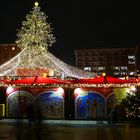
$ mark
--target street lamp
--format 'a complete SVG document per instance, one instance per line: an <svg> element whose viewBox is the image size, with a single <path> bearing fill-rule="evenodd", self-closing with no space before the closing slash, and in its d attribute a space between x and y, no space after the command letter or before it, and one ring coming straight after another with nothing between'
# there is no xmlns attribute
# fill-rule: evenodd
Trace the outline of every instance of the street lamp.
<svg viewBox="0 0 140 140"><path fill-rule="evenodd" d="M107 83L106 74L107 73L103 72L102 75L104 78L104 83Z"/></svg>

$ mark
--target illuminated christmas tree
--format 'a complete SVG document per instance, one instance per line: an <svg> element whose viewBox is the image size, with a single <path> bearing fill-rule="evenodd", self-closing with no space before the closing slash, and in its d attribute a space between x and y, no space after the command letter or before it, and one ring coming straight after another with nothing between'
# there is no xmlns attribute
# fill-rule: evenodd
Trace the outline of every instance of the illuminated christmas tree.
<svg viewBox="0 0 140 140"><path fill-rule="evenodd" d="M23 21L22 23L22 27L17 34L17 38L18 37L16 41L17 46L22 50L25 48L28 49L28 54L25 54L26 56L23 60L22 64L23 63L29 64L27 65L31 67L36 67L35 62L33 61L36 56L42 54L46 54L47 52L48 47L52 46L52 45L55 41L55 39L52 33L52 28L51 28L49 23L46 22L47 16L46 17L45 13L41 12L37 2L36 1L32 10L29 14L26 15L26 21Z"/></svg>
<svg viewBox="0 0 140 140"><path fill-rule="evenodd" d="M50 69L54 71L54 76L56 76L60 77L63 75L71 77L91 77L95 76L95 74L90 72L86 72L84 71L69 65L60 60L48 51L48 47L51 47L54 42L55 42L55 38L52 33L52 28L51 28L49 23L47 21L46 23L47 17L44 13L40 11L40 8L37 2L36 2L32 10L29 14L26 15L26 21L23 21L22 24L21 30L17 33L17 37L18 37L16 41L17 46L21 49L21 52L17 55L7 62L0 66L0 76L44 76L41 74L46 74L46 70L44 73L44 69Z"/></svg>

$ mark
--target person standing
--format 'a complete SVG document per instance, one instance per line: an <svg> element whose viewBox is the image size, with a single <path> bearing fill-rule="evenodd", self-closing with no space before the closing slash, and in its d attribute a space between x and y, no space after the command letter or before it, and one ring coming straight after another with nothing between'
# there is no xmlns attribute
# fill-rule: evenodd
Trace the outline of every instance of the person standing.
<svg viewBox="0 0 140 140"><path fill-rule="evenodd" d="M27 107L27 115L29 123L30 129L32 126L32 122L34 119L34 109L32 104L29 104Z"/></svg>

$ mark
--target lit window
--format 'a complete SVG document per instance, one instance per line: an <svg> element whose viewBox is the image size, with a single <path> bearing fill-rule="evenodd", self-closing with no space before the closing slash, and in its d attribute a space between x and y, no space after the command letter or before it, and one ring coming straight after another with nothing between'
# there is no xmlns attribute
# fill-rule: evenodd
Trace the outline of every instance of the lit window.
<svg viewBox="0 0 140 140"><path fill-rule="evenodd" d="M135 56L133 55L129 55L128 58L128 64L133 65L135 64Z"/></svg>
<svg viewBox="0 0 140 140"><path fill-rule="evenodd" d="M128 70L127 66L121 66L121 70L123 70L127 71Z"/></svg>
<svg viewBox="0 0 140 140"><path fill-rule="evenodd" d="M136 72L130 72L129 75L131 75L131 76L136 74L134 73Z"/></svg>
<svg viewBox="0 0 140 140"><path fill-rule="evenodd" d="M113 70L118 71L120 68L118 66L114 66L113 69Z"/></svg>
<svg viewBox="0 0 140 140"><path fill-rule="evenodd" d="M121 73L117 72L114 72L114 75L119 75Z"/></svg>
<svg viewBox="0 0 140 140"><path fill-rule="evenodd" d="M100 72L101 71L105 70L105 67L101 66L99 68Z"/></svg>
<svg viewBox="0 0 140 140"><path fill-rule="evenodd" d="M15 49L15 47L12 47L12 51L16 50Z"/></svg>
<svg viewBox="0 0 140 140"><path fill-rule="evenodd" d="M84 67L84 70L87 71L91 71L91 67Z"/></svg>
<svg viewBox="0 0 140 140"><path fill-rule="evenodd" d="M127 75L127 73L125 72L121 72L121 75Z"/></svg>
<svg viewBox="0 0 140 140"><path fill-rule="evenodd" d="M133 65L135 64L135 61L128 61L128 64Z"/></svg>
<svg viewBox="0 0 140 140"><path fill-rule="evenodd" d="M133 55L129 55L128 58L130 60L135 60L135 56Z"/></svg>

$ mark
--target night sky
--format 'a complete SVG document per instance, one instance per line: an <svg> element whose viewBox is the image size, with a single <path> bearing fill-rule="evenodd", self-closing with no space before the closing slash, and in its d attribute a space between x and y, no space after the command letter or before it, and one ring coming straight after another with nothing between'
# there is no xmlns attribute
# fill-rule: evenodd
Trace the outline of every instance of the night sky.
<svg viewBox="0 0 140 140"><path fill-rule="evenodd" d="M54 28L53 33L56 38L56 42L50 50L53 54L65 62L69 64L74 65L75 58L74 57L74 49L79 48L86 48L109 47L133 47L140 43L140 11L139 4L132 1L129 4L127 0L119 1L114 1L110 2L103 0L96 0L98 1L90 0L69 0L71 1L65 0L38 0L40 4L42 12L45 12L48 17L48 21L50 22L52 27ZM0 44L7 43L15 43L17 30L21 28L21 24L25 17L29 12L32 8L35 0L2 0L0 6Z"/></svg>

